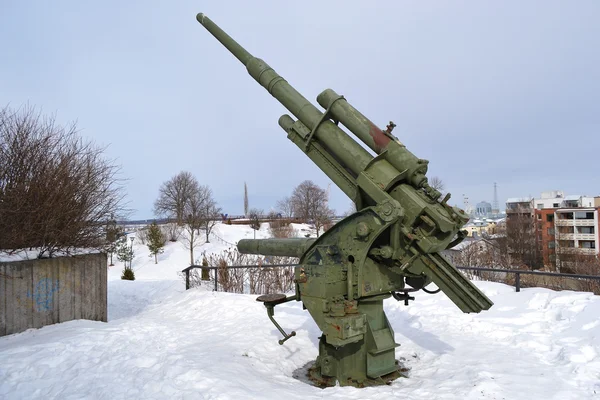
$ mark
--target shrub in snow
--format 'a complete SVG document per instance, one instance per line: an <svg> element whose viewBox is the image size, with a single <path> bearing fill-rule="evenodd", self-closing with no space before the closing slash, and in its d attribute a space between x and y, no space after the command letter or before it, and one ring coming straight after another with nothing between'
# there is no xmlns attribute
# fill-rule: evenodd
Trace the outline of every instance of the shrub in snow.
<svg viewBox="0 0 600 400"><path fill-rule="evenodd" d="M208 281L210 280L209 269L205 268L202 268L201 276L203 281ZM206 256L203 257L202 265L203 267L207 267L209 266L208 261L206 258Z"/></svg>
<svg viewBox="0 0 600 400"><path fill-rule="evenodd" d="M49 257L59 254L70 254L81 248L105 250L106 241L105 225L122 212L123 189L117 176L119 168L103 158L103 149L79 137L75 124L64 127L56 123L54 117L47 117L27 106L17 110L6 107L0 110L0 206L0 248L6 252L27 248L36 250L38 258Z"/></svg>
<svg viewBox="0 0 600 400"><path fill-rule="evenodd" d="M124 280L135 280L135 275L133 269L129 267L125 267L122 274L121 279Z"/></svg>
<svg viewBox="0 0 600 400"><path fill-rule="evenodd" d="M168 241L173 242L177 242L182 233L182 229L178 224L173 222L174 223L168 223L164 225L162 225L161 230L163 234L163 235Z"/></svg>
<svg viewBox="0 0 600 400"><path fill-rule="evenodd" d="M202 265L216 267L216 272L219 290L227 292L256 294L285 293L294 289L294 267L270 267L275 264L294 264L298 262L298 258L288 257L264 257L239 253L234 247L220 253L208 254L203 253L204 257ZM190 272L190 287L200 286L202 282L201 273L196 269ZM233 269L229 266L256 266L246 269Z"/></svg>

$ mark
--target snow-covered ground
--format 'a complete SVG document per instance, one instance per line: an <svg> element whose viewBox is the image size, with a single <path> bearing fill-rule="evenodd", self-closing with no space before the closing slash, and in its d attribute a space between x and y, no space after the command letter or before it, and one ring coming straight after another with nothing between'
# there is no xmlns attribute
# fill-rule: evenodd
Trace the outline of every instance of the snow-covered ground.
<svg viewBox="0 0 600 400"><path fill-rule="evenodd" d="M545 289L524 289L518 294L508 285L486 282L475 282L495 303L494 308L479 314L462 314L443 294L429 295L422 293L408 308L393 300L386 300L385 308L400 345L396 352L410 370L408 378L398 379L389 386L360 389L345 387L318 389L297 378L303 367L317 356L319 330L298 302L287 303L276 308L276 317L285 330L296 330L297 336L278 346L279 333L268 319L264 308L253 296L211 292L209 287L186 290L177 272L189 265L189 251L181 243L170 243L156 266L143 245L135 244L136 258L133 263L136 281L120 281L121 263L109 270L109 322L73 321L0 338L0 399L297 399L383 399L387 398L430 399L600 399L600 297L588 293L556 292ZM254 237L250 227L218 225L217 237L195 251L219 252L243 237ZM267 237L267 229L261 229L256 237Z"/></svg>

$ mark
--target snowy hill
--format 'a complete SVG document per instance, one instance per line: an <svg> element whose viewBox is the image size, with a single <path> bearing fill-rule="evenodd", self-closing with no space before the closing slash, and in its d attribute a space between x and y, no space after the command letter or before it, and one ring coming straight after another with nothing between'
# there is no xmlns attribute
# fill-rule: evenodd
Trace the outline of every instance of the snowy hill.
<svg viewBox="0 0 600 400"><path fill-rule="evenodd" d="M390 386L361 389L346 387L319 389L305 383L301 369L317 356L320 331L300 303L292 302L277 306L276 317L284 329L297 331L297 336L278 346L279 333L269 321L263 306L255 301L255 296L211 292L209 287L186 290L177 272L189 265L189 252L181 243L170 243L156 265L142 245L135 243L136 257L133 263L137 280L132 282L120 280L121 264L109 269L109 322L73 321L0 338L0 398L5 399L185 399L375 399L394 398L421 399L600 399L600 297L588 293L562 292L534 288L515 293L513 288L499 283L475 282L496 303L489 311L478 314L463 314L441 293L434 295L422 294L408 307L391 299L385 301L385 309L401 346L396 353L410 370L408 378L395 380ZM220 225L216 233L221 240L233 243L244 237L254 237L249 227ZM212 240L195 251L219 252L229 246L225 243ZM267 229L261 229L256 237L267 237Z"/></svg>

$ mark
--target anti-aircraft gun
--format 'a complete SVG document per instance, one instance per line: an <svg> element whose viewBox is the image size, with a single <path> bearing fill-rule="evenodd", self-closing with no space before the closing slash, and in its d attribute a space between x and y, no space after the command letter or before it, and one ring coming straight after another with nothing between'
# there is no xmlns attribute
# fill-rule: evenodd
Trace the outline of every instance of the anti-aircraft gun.
<svg viewBox="0 0 600 400"><path fill-rule="evenodd" d="M449 194L442 198L441 193L429 185L426 176L428 161L415 157L392 133L393 121L383 131L330 88L324 91L316 98L325 111L319 110L262 60L253 56L203 14L197 14L197 20L247 68L248 73L294 116L284 115L279 119L279 124L289 137L356 205L356 212L337 223L317 239L272 239L240 240L237 247L240 253L300 257L299 266L295 267L295 294L290 296L279 294L260 296L257 300L264 302L270 318L283 335L282 344L296 333L287 334L274 320L274 306L289 301L301 301L323 333L320 338L318 358L309 372L312 379L322 385L351 385L360 387L387 382L401 375L395 357L394 332L383 310L383 300L392 296L408 305L412 292L423 289L432 282L465 313L478 312L488 309L494 304L439 253L452 247L465 238L461 228L469 219L461 209L448 205ZM377 154L372 155L345 132L339 125L343 125Z"/></svg>

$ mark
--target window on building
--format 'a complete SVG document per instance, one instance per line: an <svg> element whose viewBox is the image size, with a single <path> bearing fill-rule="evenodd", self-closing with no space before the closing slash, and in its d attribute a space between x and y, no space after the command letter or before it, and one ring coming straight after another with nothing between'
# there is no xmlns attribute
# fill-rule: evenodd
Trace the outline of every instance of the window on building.
<svg viewBox="0 0 600 400"><path fill-rule="evenodd" d="M537 214L537 219L539 220L543 219L542 218L541 214Z"/></svg>
<svg viewBox="0 0 600 400"><path fill-rule="evenodd" d="M559 227L559 233L564 234L570 234L574 233L574 227L572 226L561 226L563 227Z"/></svg>
<svg viewBox="0 0 600 400"><path fill-rule="evenodd" d="M580 248L589 249L595 249L595 241L579 241L579 246Z"/></svg>
<svg viewBox="0 0 600 400"><path fill-rule="evenodd" d="M553 208L558 208L559 207L559 203L553 203Z"/></svg>
<svg viewBox="0 0 600 400"><path fill-rule="evenodd" d="M560 240L559 242L559 246L562 248L574 248L574 241L570 240Z"/></svg>
<svg viewBox="0 0 600 400"><path fill-rule="evenodd" d="M572 212L569 212L565 213L559 213L559 219L565 219L572 220L573 218L573 214Z"/></svg>
<svg viewBox="0 0 600 400"><path fill-rule="evenodd" d="M547 234L550 235L555 235L555 229L553 228L548 228L547 230Z"/></svg>
<svg viewBox="0 0 600 400"><path fill-rule="evenodd" d="M553 214L550 214L546 215L546 221L549 222L553 222L554 218L554 215Z"/></svg>
<svg viewBox="0 0 600 400"><path fill-rule="evenodd" d="M574 218L577 219L593 219L594 217L594 213L592 212L581 211L577 211L575 212L574 213Z"/></svg>
<svg viewBox="0 0 600 400"><path fill-rule="evenodd" d="M539 209L539 210L543 209L543 203L538 203L537 205L537 209Z"/></svg>
<svg viewBox="0 0 600 400"><path fill-rule="evenodd" d="M549 241L548 244L548 248L550 249L554 249L555 247L555 242L553 241Z"/></svg>
<svg viewBox="0 0 600 400"><path fill-rule="evenodd" d="M578 231L578 233L583 234L593 234L595 233L595 229L592 225L592 227L577 227Z"/></svg>

